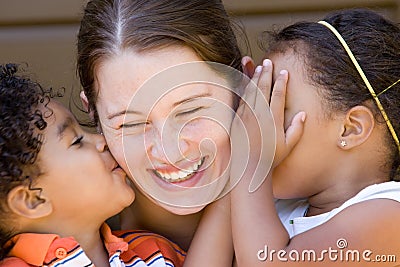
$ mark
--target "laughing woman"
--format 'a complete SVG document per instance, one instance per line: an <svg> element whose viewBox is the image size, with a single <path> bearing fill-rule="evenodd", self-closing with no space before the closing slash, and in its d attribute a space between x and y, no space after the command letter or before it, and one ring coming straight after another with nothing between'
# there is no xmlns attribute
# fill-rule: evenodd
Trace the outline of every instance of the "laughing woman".
<svg viewBox="0 0 400 267"><path fill-rule="evenodd" d="M78 55L77 66L83 90L81 97L98 130L104 134L111 152L121 166L131 177L136 194L136 202L121 214L121 225L123 229L147 229L170 238L184 248L188 248L203 212L204 207L225 193L226 171L230 157L229 126L238 103L237 94L225 88L233 86L225 80L226 72L217 67L219 63L241 72L241 55L233 29L220 0L198 0L192 1L172 0L92 0L86 5L78 37ZM222 238L230 241L230 230L227 228L227 236ZM199 79L206 82L196 83Z"/></svg>

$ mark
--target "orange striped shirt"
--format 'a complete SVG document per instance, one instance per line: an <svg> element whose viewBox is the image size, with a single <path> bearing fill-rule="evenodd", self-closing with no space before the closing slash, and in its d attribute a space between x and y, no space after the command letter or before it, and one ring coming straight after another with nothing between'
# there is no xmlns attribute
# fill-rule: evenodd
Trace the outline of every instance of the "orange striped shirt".
<svg viewBox="0 0 400 267"><path fill-rule="evenodd" d="M105 246L109 254L109 260L110 266L131 266L140 267L144 266L159 267L182 267L186 253L177 245L159 235L144 231L117 231L112 233L108 225L104 224L101 228L101 233L103 237ZM7 267L11 266L18 267L41 266L67 267L74 266L94 266L75 239L71 237L63 238L53 234L24 233L11 238L14 245L7 258L0 262L0 267Z"/></svg>

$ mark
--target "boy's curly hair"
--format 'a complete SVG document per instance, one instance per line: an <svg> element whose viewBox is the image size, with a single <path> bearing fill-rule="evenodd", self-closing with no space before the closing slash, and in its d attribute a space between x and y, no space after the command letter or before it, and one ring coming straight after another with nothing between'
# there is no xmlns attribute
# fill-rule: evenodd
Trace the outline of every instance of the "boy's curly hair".
<svg viewBox="0 0 400 267"><path fill-rule="evenodd" d="M40 132L45 129L47 125L39 108L41 105L46 106L49 99L46 95L46 93L39 84L21 76L17 76L18 65L9 63L11 64L0 65L0 202L0 259L4 257L7 251L3 249L6 242L10 236L9 230L4 229L4 225L3 220L6 220L7 206L7 195L13 188L19 185L24 185L31 186L33 181L40 173L39 168L35 162L41 147L42 141L42 136Z"/></svg>

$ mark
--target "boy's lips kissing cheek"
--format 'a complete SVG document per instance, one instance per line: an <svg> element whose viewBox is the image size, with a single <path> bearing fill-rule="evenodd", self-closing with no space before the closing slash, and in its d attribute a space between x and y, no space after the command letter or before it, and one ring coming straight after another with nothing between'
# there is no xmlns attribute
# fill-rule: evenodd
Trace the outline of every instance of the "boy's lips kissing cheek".
<svg viewBox="0 0 400 267"><path fill-rule="evenodd" d="M127 176L126 172L125 172L115 160L113 160L106 163L106 167L109 171L113 173L117 173L122 176Z"/></svg>

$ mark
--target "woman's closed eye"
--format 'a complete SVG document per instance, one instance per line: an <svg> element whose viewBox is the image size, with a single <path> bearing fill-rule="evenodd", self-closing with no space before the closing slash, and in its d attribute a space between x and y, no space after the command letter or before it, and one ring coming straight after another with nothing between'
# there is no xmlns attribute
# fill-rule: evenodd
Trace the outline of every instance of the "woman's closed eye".
<svg viewBox="0 0 400 267"><path fill-rule="evenodd" d="M176 115L177 117L189 115L193 114L205 108L206 107L200 106L202 107L199 107L187 110L180 112Z"/></svg>
<svg viewBox="0 0 400 267"><path fill-rule="evenodd" d="M134 122L126 122L122 124L117 127L119 129L141 129L151 124L151 122L149 121L136 121ZM207 107L202 106L200 107L198 107L181 111L176 114L175 116L178 117L183 117L195 114L197 112L206 108Z"/></svg>
<svg viewBox="0 0 400 267"><path fill-rule="evenodd" d="M149 122L134 122L130 123L126 123L122 124L117 128L130 128L143 127L149 124Z"/></svg>

